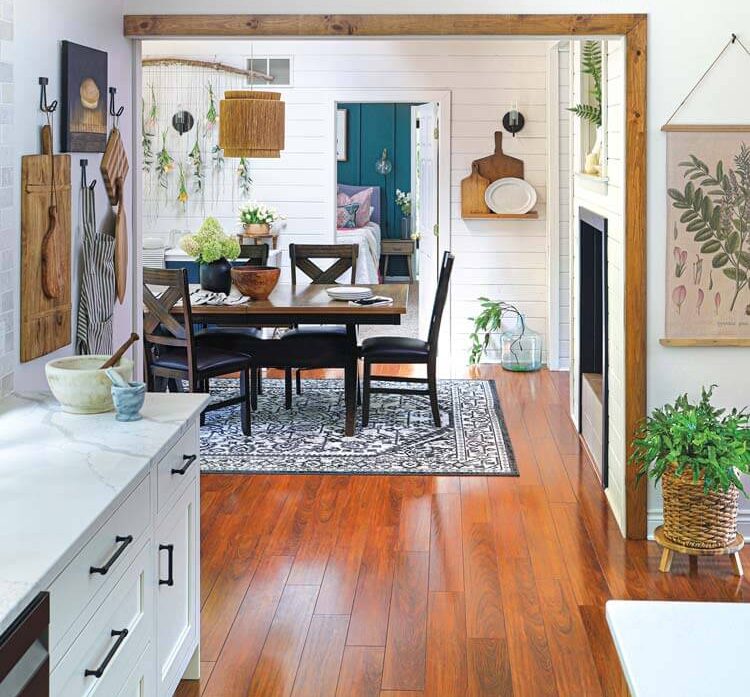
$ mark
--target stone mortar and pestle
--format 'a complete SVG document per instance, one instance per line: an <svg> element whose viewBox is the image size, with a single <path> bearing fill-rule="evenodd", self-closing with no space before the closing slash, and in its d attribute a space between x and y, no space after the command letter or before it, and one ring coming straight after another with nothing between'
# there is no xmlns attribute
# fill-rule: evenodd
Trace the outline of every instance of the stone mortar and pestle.
<svg viewBox="0 0 750 697"><path fill-rule="evenodd" d="M140 410L144 403L146 391L146 384L142 382L126 381L114 367L120 357L131 344L138 340L138 335L134 333L113 357L102 366L112 383L111 390L112 399L116 412L116 420L126 422L141 420Z"/></svg>

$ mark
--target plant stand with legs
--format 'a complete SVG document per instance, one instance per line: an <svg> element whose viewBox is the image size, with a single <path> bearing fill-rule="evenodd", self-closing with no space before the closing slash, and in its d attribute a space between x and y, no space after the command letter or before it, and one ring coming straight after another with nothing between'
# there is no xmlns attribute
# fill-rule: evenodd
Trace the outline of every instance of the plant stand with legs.
<svg viewBox="0 0 750 697"><path fill-rule="evenodd" d="M724 547L709 549L704 549L688 547L670 541L663 533L663 526L658 526L654 532L654 538L663 550L659 565L659 571L666 573L670 571L673 558L675 552L691 555L691 568L694 560L701 556L708 556L729 555L732 563L734 574L740 577L744 575L741 559L739 554L744 545L744 537L738 533L730 545Z"/></svg>

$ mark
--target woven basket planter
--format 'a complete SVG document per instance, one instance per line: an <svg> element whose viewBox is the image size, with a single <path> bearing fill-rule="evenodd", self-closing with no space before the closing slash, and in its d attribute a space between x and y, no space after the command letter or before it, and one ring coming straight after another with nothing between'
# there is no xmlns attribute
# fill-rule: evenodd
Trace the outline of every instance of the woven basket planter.
<svg viewBox="0 0 750 697"><path fill-rule="evenodd" d="M727 546L734 540L737 532L737 519L739 490L733 487L726 492L717 491L704 493L702 480L694 484L691 471L687 471L681 476L677 477L673 466L664 473L662 479L664 510L664 534L669 540L682 546L699 549L715 549Z"/></svg>

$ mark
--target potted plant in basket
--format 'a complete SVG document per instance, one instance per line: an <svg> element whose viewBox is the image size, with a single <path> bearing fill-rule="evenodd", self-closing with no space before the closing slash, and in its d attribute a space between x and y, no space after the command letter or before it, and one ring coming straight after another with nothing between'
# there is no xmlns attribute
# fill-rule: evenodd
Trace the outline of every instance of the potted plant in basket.
<svg viewBox="0 0 750 697"><path fill-rule="evenodd" d="M180 241L180 247L200 264L200 283L202 288L209 291L229 293L231 289L231 267L230 260L236 259L240 253L240 246L237 240L225 234L221 225L215 217L208 217L196 233L183 237Z"/></svg>
<svg viewBox="0 0 750 697"><path fill-rule="evenodd" d="M244 230L243 234L248 237L266 237L270 235L270 225L284 218L274 209L269 207L264 204L255 202L249 202L241 206L239 212L239 218Z"/></svg>
<svg viewBox="0 0 750 697"><path fill-rule="evenodd" d="M703 388L699 403L691 403L685 393L674 402L653 411L637 429L630 460L641 465L637 478L647 476L656 482L662 481L664 512L663 534L670 541L686 547L702 549L718 549L729 545L736 536L738 502L739 492L747 495L739 475L750 472L750 413L734 409L730 411L714 407L711 402L714 386Z"/></svg>
<svg viewBox="0 0 750 697"><path fill-rule="evenodd" d="M479 363L483 356L488 357L488 362L501 363L504 369L519 372L528 372L541 368L541 337L527 327L523 315L514 305L501 301L494 301L480 296L482 311L476 318L469 318L475 325L470 337L472 343L469 359L471 366ZM503 331L504 321L507 317L516 318L515 327Z"/></svg>

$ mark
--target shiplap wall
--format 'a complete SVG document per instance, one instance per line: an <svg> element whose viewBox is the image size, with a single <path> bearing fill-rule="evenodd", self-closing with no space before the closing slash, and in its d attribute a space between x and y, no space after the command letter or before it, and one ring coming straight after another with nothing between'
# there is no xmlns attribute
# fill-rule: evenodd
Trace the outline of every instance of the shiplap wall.
<svg viewBox="0 0 750 697"><path fill-rule="evenodd" d="M624 350L624 208L625 194L623 186L625 134L623 124L625 97L624 62L624 40L606 41L606 77L604 88L607 109L604 121L606 136L606 174L609 182L604 190L596 189L584 179L575 177L573 181L573 205L571 259L572 278L573 340L571 359L571 401L573 418L578 419L578 390L577 367L579 351L575 343L578 337L576 282L579 233L578 208L584 207L608 219L608 249L609 369L608 373L609 389L609 483L607 495L618 523L623 531L625 524L625 402L624 379L625 359ZM580 42L572 42L572 95L574 103L581 102ZM573 163L577 168L582 160L580 145L580 120L573 117Z"/></svg>
<svg viewBox="0 0 750 697"><path fill-rule="evenodd" d="M333 204L327 183L333 175L333 159L327 151L333 129L331 105L334 99L346 100L348 89L402 90L404 101L410 101L409 90L451 90L452 116L449 132L443 123L442 132L451 134L451 247L457 255L451 299L452 363L461 365L468 352L469 317L477 312L476 297L485 295L516 303L528 317L529 325L547 337L547 227L545 211L547 150L546 121L547 41L443 40L335 40L242 42L193 41L186 43L163 41L144 43L144 54L214 58L240 66L248 55L292 56L293 88L280 88L287 106L287 145L279 160L253 160L254 197L280 209L288 218L280 241L283 248L293 241L330 241L333 237ZM462 221L460 214L460 180L469 174L471 161L493 151L493 133L514 100L526 118L526 128L515 138L504 135L505 152L524 160L526 177L538 192L540 218L536 221ZM176 229L195 229L206 212L217 215L230 230L236 229L235 211L239 199L235 183L229 180L221 194L204 207L181 214L174 203L151 201L160 208L158 217L147 216L144 235ZM176 106L178 85L168 78L161 82L156 97ZM153 78L152 68L144 71L144 90ZM283 262L285 278L289 269L286 257Z"/></svg>
<svg viewBox="0 0 750 697"><path fill-rule="evenodd" d="M570 362L570 299L571 295L570 278L570 239L572 156L571 140L572 130L571 114L568 110L571 104L571 41L561 41L558 47L559 65L559 100L558 108L559 130L558 140L559 180L559 306L558 310L559 322L559 331L558 368L568 369Z"/></svg>

